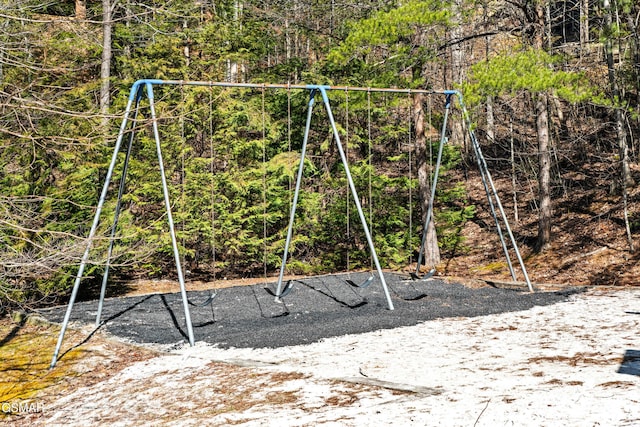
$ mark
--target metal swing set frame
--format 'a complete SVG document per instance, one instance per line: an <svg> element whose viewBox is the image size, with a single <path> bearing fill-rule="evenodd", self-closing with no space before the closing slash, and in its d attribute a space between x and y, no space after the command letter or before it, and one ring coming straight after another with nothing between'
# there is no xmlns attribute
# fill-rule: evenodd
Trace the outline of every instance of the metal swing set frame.
<svg viewBox="0 0 640 427"><path fill-rule="evenodd" d="M292 290L292 281L283 286L285 268L292 236L314 106L316 97L320 95L330 122L333 134L354 202L365 234L371 257L387 302L389 310L394 310L393 304L349 167L348 162L332 111L328 94L330 90L380 92L412 94L441 95L445 97L445 107L436 163L432 177L430 200L422 235L416 270L411 276L413 280L424 280L434 273L434 269L421 276L420 270L425 250L427 230L433 218L433 206L444 145L447 141L447 123L453 99L457 98L464 118L489 204L491 214L495 221L497 230L512 278L516 278L507 243L502 230L504 226L529 291L533 291L524 263L478 142L471 126L470 119L460 92L453 90L440 91L390 88L375 88L317 85L263 84L143 79L135 82L132 86L92 224L87 240L87 244L79 266L50 367L55 367L88 259L93 241L125 136L129 134L128 142L118 190L117 200L110 237L95 324L96 328L100 326L111 257L125 188L126 177L135 135L135 125L140 109L140 103L146 94L157 154L169 230L184 312L189 343L192 347L195 343L187 293L172 214L169 194L162 155L158 125L154 102L154 86L193 86L262 89L280 89L308 91L309 95L305 128L293 199L291 206L285 246L276 289L274 295L277 302ZM367 287L374 281L372 275L362 283L348 282L352 286Z"/></svg>

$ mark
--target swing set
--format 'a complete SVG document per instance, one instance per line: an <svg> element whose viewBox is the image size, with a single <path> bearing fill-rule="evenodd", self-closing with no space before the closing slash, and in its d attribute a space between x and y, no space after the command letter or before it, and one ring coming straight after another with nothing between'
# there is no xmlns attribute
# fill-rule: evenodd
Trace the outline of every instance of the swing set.
<svg viewBox="0 0 640 427"><path fill-rule="evenodd" d="M478 142L472 129L469 117L461 93L453 90L440 91L390 88L374 88L316 85L262 84L144 79L135 82L132 86L104 183L72 290L50 367L55 367L84 272L119 156L126 136L128 140L118 189L117 200L110 235L95 324L96 328L100 325L115 237L125 189L125 183L136 133L136 124L143 97L147 99L160 174L165 208L174 259L183 307L189 344L193 346L195 342L189 305L210 305L216 294L212 293L203 303L195 304L188 299L181 258L179 250L161 147L154 95L154 86L177 86L181 88L189 86L258 89L262 90L263 134L264 140L264 93L266 89L307 91L308 95L305 126L293 196L291 203L285 245L275 291L270 291L276 302L281 302L293 289L294 280L285 281L284 277L292 239L295 217L300 194L313 114L316 98L320 97L325 109L335 143L357 213L364 232L373 270L377 272L379 281L389 310L395 310L372 237L370 226L367 221L349 166L348 151L349 120L347 112L346 129L347 143L345 148L330 104L329 91L344 91L348 109L348 92L367 92L367 136L371 139L371 93L419 94L444 96L444 110L437 155L432 177L430 198L423 228L415 272L410 273L410 280L426 280L436 272L434 266L425 274L420 273L426 248L427 232L433 220L433 207L443 154L443 148L447 141L447 124L453 99L457 99L467 126L468 135L478 166L490 209L512 278L517 280L503 228L508 236L511 248L515 254L529 291L533 291L524 263ZM365 288L372 284L375 279L372 271L370 276L360 283L347 279L346 283L355 288ZM291 151L291 102L288 96L288 144ZM213 220L215 214L213 207L211 214ZM212 255L215 263L215 248ZM410 218L412 208L409 201ZM373 217L370 211L369 220ZM265 158L263 147L263 163ZM266 239L266 223L264 229ZM409 196L411 201L411 186Z"/></svg>

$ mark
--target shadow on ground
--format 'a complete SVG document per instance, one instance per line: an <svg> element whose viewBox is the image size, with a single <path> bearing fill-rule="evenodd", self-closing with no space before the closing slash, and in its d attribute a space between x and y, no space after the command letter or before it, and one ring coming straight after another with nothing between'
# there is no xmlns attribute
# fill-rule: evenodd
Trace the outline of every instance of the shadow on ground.
<svg viewBox="0 0 640 427"><path fill-rule="evenodd" d="M370 276L367 272L305 278L294 282L292 292L279 303L272 295L274 284L261 284L220 289L210 303L202 304L210 299L213 291L188 292L189 309L196 341L204 341L222 348L241 347L262 348L306 344L330 337L407 326L434 319L450 317L472 317L519 310L566 301L571 294L582 292L582 287L552 292L527 292L489 287L473 289L457 284L448 284L438 280L414 281L400 275L386 273L385 277L395 310L389 310L380 278L376 276L372 284L366 288L359 288L348 285L348 279L360 284ZM179 293L111 298L104 301L103 328L112 334L138 343L150 343L171 346L188 342L184 304ZM98 301L84 301L74 304L70 320L82 324L95 323ZM40 310L41 315L54 322L62 322L67 306Z"/></svg>

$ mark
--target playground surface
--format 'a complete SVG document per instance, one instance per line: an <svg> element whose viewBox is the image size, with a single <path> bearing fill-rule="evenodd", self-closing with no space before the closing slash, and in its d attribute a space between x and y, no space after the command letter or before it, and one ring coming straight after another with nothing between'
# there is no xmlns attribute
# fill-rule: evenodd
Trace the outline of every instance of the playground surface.
<svg viewBox="0 0 640 427"><path fill-rule="evenodd" d="M196 346L186 345L180 295L151 295L106 300L104 330L121 338L162 350L157 355L124 363L130 355L110 353L108 344L99 343L87 349L86 369L110 375L51 397L43 414L21 420L26 425L147 425L340 426L399 425L486 426L597 425L628 426L640 424L640 288L579 289L534 293L492 288L471 289L438 281L402 283L400 276L387 278L396 309L389 312L377 280L366 289L352 289L344 283L345 276L330 276L297 282L284 304L275 303L262 284L221 290L210 306L192 308ZM75 305L72 325L90 331L97 302L82 302ZM192 302L203 302L210 294L189 292ZM63 307L43 314L53 320L62 318ZM350 276L356 282L368 276Z"/></svg>
<svg viewBox="0 0 640 427"><path fill-rule="evenodd" d="M416 281L402 275L386 273L385 277L394 308L389 310L380 280L377 276L367 288L358 288L347 284L348 279L359 285L369 278L369 272L309 277L292 281L293 288L287 296L277 302L272 294L276 289L275 283L240 286L210 291L188 291L188 296L195 339L224 348L273 348L312 343L326 338L412 325L434 319L452 317L472 317L504 312L524 310L540 305L552 304L566 300L568 296L582 290L578 289L534 293L489 287L474 289L458 284L448 284L440 280ZM188 337L181 294L177 292L106 299L102 315L103 327L108 333L137 343L173 347L188 342ZM74 304L70 320L80 324L90 324L96 321L97 301L87 301ZM52 322L62 322L66 306L40 312ZM216 297L208 303L214 292Z"/></svg>

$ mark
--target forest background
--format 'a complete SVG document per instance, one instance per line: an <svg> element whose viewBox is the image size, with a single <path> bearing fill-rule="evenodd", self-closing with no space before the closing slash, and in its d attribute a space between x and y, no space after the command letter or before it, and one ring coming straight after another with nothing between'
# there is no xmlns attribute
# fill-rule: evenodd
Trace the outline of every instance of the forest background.
<svg viewBox="0 0 640 427"><path fill-rule="evenodd" d="M640 83L640 6L634 0L388 1L132 1L128 0L62 1L1 0L0 5L0 314L15 306L34 306L58 302L68 294L80 262L131 85L141 78L185 80L461 90L471 115L464 117L456 103L447 131L443 173L434 206L436 228L429 235L427 265L437 266L440 273L468 277L509 277L484 194L464 119L469 119L484 151L533 282L635 285L638 260L634 245L640 226L640 195L637 190ZM156 107L181 256L189 280L272 276L280 266L309 92L288 90L198 88L176 87L158 89ZM400 271L415 267L444 110L445 97L338 91L330 93L350 165L383 267ZM371 268L371 261L326 117L318 113L313 125L287 274L309 274ZM111 265L116 292L133 279L176 277L149 117L140 113ZM90 255L86 288L96 290L105 267L109 232L116 205L110 196Z"/></svg>

